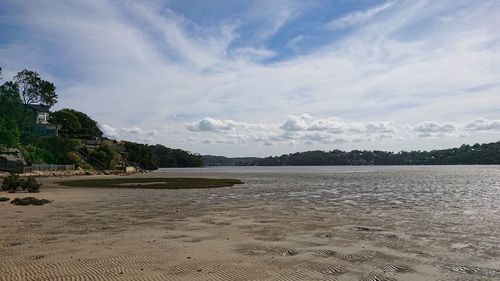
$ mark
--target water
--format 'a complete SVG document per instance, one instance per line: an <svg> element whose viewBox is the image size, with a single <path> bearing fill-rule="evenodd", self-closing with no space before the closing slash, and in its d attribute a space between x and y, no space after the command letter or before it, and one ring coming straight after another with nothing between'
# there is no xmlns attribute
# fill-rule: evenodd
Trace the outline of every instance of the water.
<svg viewBox="0 0 500 281"><path fill-rule="evenodd" d="M409 242L425 247L435 243L447 251L459 250L467 254L468 260L482 261L496 259L500 256L500 166L378 166L362 167L329 166L325 167L217 167L185 169L162 169L156 172L174 175L180 175L239 178L246 184L227 189L210 191L209 196L201 196L198 202L211 203L223 202L230 200L243 203L257 200L274 205L281 205L286 209L293 206L294 211L289 214L314 209L319 216L331 213L354 225L365 225L391 231L398 231L413 238Z"/></svg>

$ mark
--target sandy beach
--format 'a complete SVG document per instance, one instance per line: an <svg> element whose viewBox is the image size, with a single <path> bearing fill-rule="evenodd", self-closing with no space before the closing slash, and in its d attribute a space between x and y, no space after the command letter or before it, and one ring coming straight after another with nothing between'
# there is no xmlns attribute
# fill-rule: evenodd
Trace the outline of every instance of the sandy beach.
<svg viewBox="0 0 500 281"><path fill-rule="evenodd" d="M72 188L57 186L61 178L42 178L42 191L35 197L50 199L54 203L41 206L15 206L6 202L0 203L0 280L340 280L356 280L371 281L396 280L500 280L499 242L498 233L487 218L483 218L486 228L480 230L481 235L474 233L474 229L463 230L447 220L434 225L422 220L418 209L404 207L374 207L345 203L324 203L298 196L278 196L281 190L277 188L270 193L262 193L264 184L284 185L265 175L251 174L245 175L227 175L247 181L243 185L213 189L167 190ZM200 173L171 172L168 176L200 176ZM25 197L23 193L13 194L1 192L0 197ZM299 175L306 180L321 177L321 175ZM204 172L204 176L221 176Z"/></svg>

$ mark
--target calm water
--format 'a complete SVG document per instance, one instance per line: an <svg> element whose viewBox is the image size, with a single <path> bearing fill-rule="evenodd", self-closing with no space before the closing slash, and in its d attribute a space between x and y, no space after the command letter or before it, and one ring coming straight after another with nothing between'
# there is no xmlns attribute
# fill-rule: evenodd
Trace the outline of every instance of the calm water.
<svg viewBox="0 0 500 281"><path fill-rule="evenodd" d="M354 224L365 224L373 226L383 226L387 229L403 231L412 235L426 237L429 243L437 242L442 243L444 247L457 247L479 260L496 259L500 256L500 166L399 166L347 167L330 166L326 167L216 167L193 169L161 169L158 173L195 176L228 177L242 179L246 184L222 190L212 190L209 195L200 197L200 202L216 202L230 200L250 201L256 199L264 202L286 204L295 208L314 208L321 212L328 211L352 220Z"/></svg>

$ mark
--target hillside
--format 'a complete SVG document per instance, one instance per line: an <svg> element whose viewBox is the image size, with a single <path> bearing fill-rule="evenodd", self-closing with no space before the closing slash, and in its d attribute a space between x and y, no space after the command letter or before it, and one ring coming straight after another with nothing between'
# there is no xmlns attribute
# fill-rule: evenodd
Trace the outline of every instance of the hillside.
<svg viewBox="0 0 500 281"><path fill-rule="evenodd" d="M58 97L54 84L41 78L37 72L25 69L19 72L12 81L8 81L0 85L0 154L4 152L5 156L0 158L0 163L6 169L16 162L16 167L34 164L71 164L86 170L96 169L101 170L120 170L127 166L134 166L141 169L150 170L166 167L199 167L203 165L201 156L179 149L172 149L159 144L155 145L150 145L126 141L112 140L105 138L97 122L86 114L77 110L65 108L54 112L50 111L51 106L57 103ZM12 161L8 159L12 153L22 154L21 160Z"/></svg>

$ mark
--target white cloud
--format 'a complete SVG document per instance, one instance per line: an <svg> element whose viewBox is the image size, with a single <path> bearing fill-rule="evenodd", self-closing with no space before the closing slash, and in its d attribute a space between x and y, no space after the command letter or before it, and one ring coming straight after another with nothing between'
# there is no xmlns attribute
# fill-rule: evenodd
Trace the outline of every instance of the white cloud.
<svg viewBox="0 0 500 281"><path fill-rule="evenodd" d="M303 114L299 116L291 115L287 116L287 120L285 122L280 128L285 130L286 131L298 131L307 129L308 125L307 125L306 121L312 118L309 114Z"/></svg>
<svg viewBox="0 0 500 281"><path fill-rule="evenodd" d="M119 136L118 129L115 128L109 125L105 124L99 124L99 127L103 133L104 136L107 137L114 139L115 139Z"/></svg>
<svg viewBox="0 0 500 281"><path fill-rule="evenodd" d="M477 131L500 131L500 120L490 120L483 118L476 118L465 124L465 128L466 130Z"/></svg>
<svg viewBox="0 0 500 281"><path fill-rule="evenodd" d="M413 129L419 137L433 137L452 136L456 133L457 129L456 125L449 123L441 123L430 121L425 121L414 126Z"/></svg>
<svg viewBox="0 0 500 281"><path fill-rule="evenodd" d="M350 13L340 18L333 20L327 26L333 29L340 29L361 24L368 21L378 14L388 9L395 4L395 1L389 1L383 4L364 11L358 11Z"/></svg>
<svg viewBox="0 0 500 281"><path fill-rule="evenodd" d="M152 142L156 141L158 137L161 137L161 134L156 129L146 130L138 127L122 128L116 128L107 124L97 124L103 133L103 136L113 139L117 139L133 141Z"/></svg>
<svg viewBox="0 0 500 281"><path fill-rule="evenodd" d="M310 34L324 32L324 21L315 32L288 35L293 29L286 30L280 40L270 40L301 15L305 1L252 1L253 9L238 14L238 20L223 20L214 25L202 26L154 1L21 1L7 0L9 14L5 21L21 27L24 34L20 40L12 39L0 47L0 59L4 65L4 78L27 66L39 70L43 76L56 83L60 97L59 107L69 107L86 112L103 124L114 124L102 130L111 136L144 137L172 146L201 152L209 150L214 153L274 154L278 152L302 150L306 142L314 148L328 148L321 140L349 140L337 146L347 149L358 148L419 149L434 148L434 140L413 137L417 135L442 136L441 147L455 145L454 136L465 136L472 142L480 141L478 134L487 133L491 139L498 138L498 109L500 105L500 44L498 33L500 5L494 1L464 2L457 6L453 0L388 2L375 8L349 14L337 20L337 27L352 27L331 40L325 35L324 42L319 46L309 45ZM402 124L419 124L423 119L438 120L436 127L404 128ZM308 46L289 56L281 56L286 44ZM310 113L314 116L337 116L332 118L282 117L297 111ZM485 116L487 121L476 120L467 123L447 122L441 120L469 120L476 116ZM231 138L233 150L221 145L225 138ZM272 144L273 148L251 147L251 143ZM442 123L449 123L457 129L447 132ZM244 33L253 25L257 26L252 34ZM200 134L202 138L190 139L191 134ZM306 45L300 34L308 34ZM150 130L136 128L157 128L156 134ZM212 145L202 145L203 140L209 140ZM185 116L181 121L171 116ZM320 19L309 19L308 24ZM213 116L200 122L204 116Z"/></svg>
<svg viewBox="0 0 500 281"><path fill-rule="evenodd" d="M257 61L262 60L269 59L275 56L277 54L273 51L268 49L260 48L259 49L251 47L243 47L245 48L240 48L233 51L233 56L237 59L242 60Z"/></svg>
<svg viewBox="0 0 500 281"><path fill-rule="evenodd" d="M366 129L368 132L377 133L390 133L395 132L395 123L391 121L387 122L370 122L366 123Z"/></svg>
<svg viewBox="0 0 500 281"><path fill-rule="evenodd" d="M319 120L314 120L308 127L307 129L313 131L327 131L333 133L342 133L350 129L348 127L347 125L339 119L317 119Z"/></svg>
<svg viewBox="0 0 500 281"><path fill-rule="evenodd" d="M235 122L234 121L218 120L210 118L207 117L196 124L188 124L187 127L190 131L216 131L231 130L235 124Z"/></svg>
<svg viewBox="0 0 500 281"><path fill-rule="evenodd" d="M402 137L396 135L396 125L393 121L385 122L347 122L337 118L314 118L307 113L299 115L288 115L285 119L284 123L280 125L275 123L259 124L209 118L205 118L196 123L192 123L186 124L186 129L192 133L196 134L202 139L204 144L222 143L233 144L245 144L243 143L270 145L287 144L305 144L309 145L316 144L321 144L330 145L364 141L367 142L378 141L386 139L397 139Z"/></svg>
<svg viewBox="0 0 500 281"><path fill-rule="evenodd" d="M190 123L185 126L191 133L196 134L194 139L203 139L203 144L223 143L228 144L247 144L278 145L283 144L302 145L337 145L362 143L389 142L399 142L419 138L462 138L471 136L472 131L479 131L500 130L500 122L496 120L490 120L482 118L476 118L470 121L461 123L428 121L421 122L414 125L404 124L398 124L392 121L349 122L336 117L324 118L314 118L307 114L300 115L288 115L284 123L280 125L275 123L259 124L206 118L197 123ZM210 136L204 139L203 136Z"/></svg>

